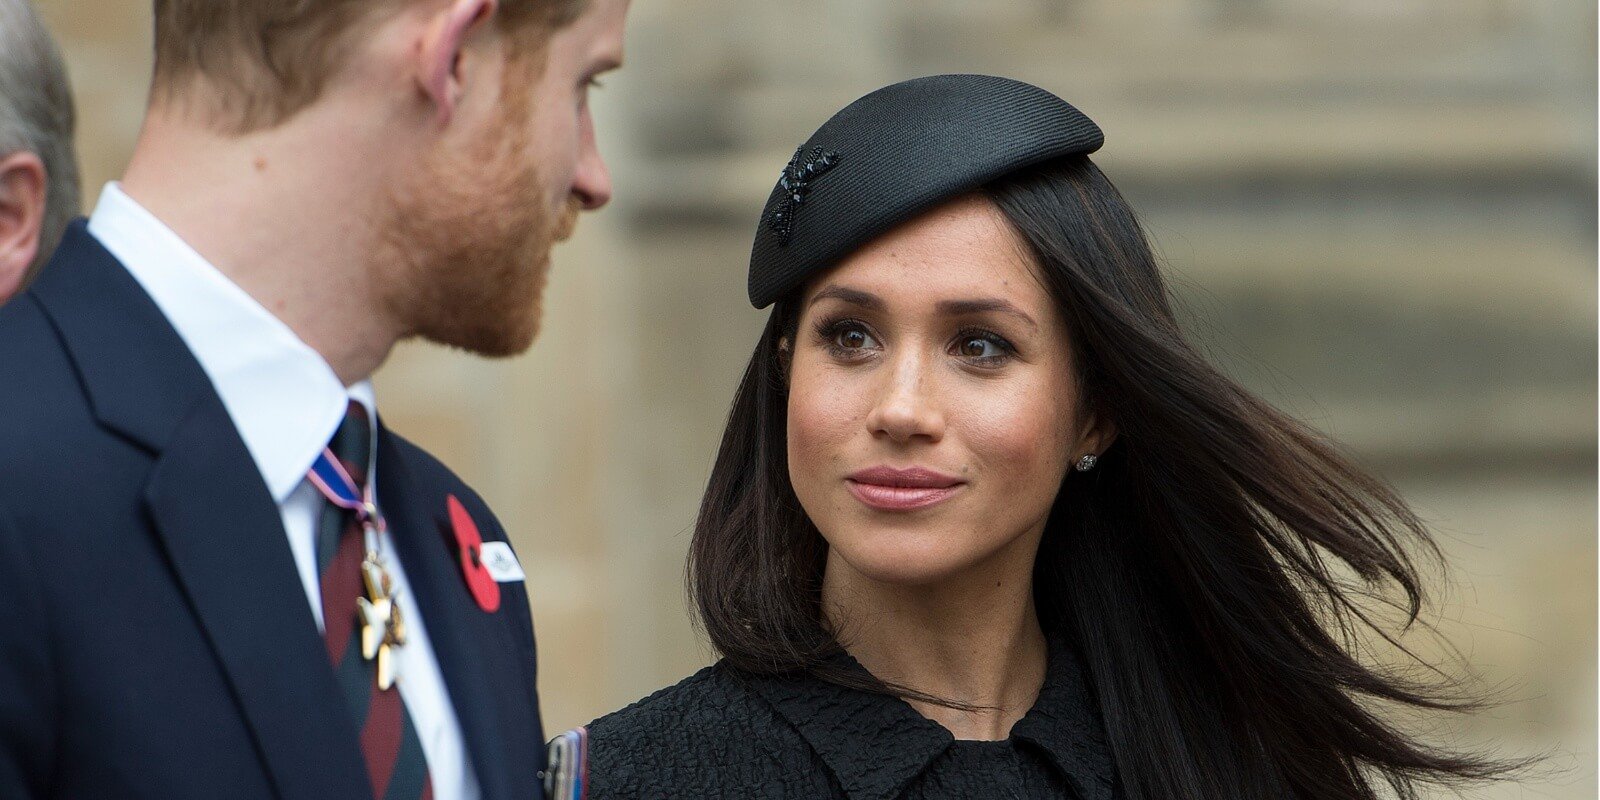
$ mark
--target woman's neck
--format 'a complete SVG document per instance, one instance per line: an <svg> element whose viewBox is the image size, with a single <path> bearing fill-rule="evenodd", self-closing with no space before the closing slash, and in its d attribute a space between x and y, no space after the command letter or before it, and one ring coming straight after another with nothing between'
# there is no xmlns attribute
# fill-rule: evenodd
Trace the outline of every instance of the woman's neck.
<svg viewBox="0 0 1600 800"><path fill-rule="evenodd" d="M1035 703L1045 677L1048 648L1032 597L1031 569L980 569L934 585L911 587L889 585L870 580L830 553L824 575L823 600L827 618L848 652L877 678L937 697L980 708L970 712L915 700L907 701L920 713L950 730L957 739L1002 740Z"/></svg>

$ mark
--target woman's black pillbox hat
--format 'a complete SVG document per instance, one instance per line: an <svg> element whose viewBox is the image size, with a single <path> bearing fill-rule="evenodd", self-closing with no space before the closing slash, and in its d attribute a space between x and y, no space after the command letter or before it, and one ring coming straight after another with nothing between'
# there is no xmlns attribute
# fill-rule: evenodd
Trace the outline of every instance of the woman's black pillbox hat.
<svg viewBox="0 0 1600 800"><path fill-rule="evenodd" d="M749 298L755 307L763 308L875 237L941 203L1022 168L1067 155L1095 152L1105 139L1097 125L1067 102L1040 88L1011 79L979 75L941 75L910 80L874 91L841 110L811 136L784 170L766 205L754 242L748 282Z"/></svg>

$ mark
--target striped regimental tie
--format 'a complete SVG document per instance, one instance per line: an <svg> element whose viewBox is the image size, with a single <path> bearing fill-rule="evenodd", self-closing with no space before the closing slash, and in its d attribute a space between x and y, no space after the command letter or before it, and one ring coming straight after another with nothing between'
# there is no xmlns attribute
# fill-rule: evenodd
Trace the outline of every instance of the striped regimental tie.
<svg viewBox="0 0 1600 800"><path fill-rule="evenodd" d="M358 603L365 593L361 567L366 554L364 527L358 514L327 501L323 509L318 527L317 552L327 651L351 713L360 733L360 745L376 800L431 800L433 793L426 760L418 734L397 685L379 690L375 662L363 658ZM353 482L358 496L366 496L367 475L372 456L372 427L364 406L353 400L327 449Z"/></svg>

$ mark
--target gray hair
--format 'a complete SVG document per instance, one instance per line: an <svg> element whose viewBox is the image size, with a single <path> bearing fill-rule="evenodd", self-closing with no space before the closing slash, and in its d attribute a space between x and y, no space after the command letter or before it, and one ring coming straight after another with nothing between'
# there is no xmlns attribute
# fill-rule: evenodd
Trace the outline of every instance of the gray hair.
<svg viewBox="0 0 1600 800"><path fill-rule="evenodd" d="M47 198L38 256L30 267L23 283L32 279L58 243L68 223L80 212L80 190L78 166L74 147L75 113L67 74L60 51L32 7L31 0L0 0L0 158L25 150L38 154L48 174Z"/></svg>

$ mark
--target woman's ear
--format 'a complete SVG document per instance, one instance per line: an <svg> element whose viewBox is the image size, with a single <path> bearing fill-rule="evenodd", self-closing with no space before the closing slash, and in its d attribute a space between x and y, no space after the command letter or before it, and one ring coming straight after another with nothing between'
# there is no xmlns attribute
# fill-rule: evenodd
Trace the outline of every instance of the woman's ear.
<svg viewBox="0 0 1600 800"><path fill-rule="evenodd" d="M1081 431L1078 441L1077 452L1071 455L1074 460L1086 455L1102 456L1116 441L1118 434L1117 424L1107 415L1093 411L1086 411L1081 424Z"/></svg>
<svg viewBox="0 0 1600 800"><path fill-rule="evenodd" d="M793 349L791 341L787 335L779 338L776 349L777 351L779 368L785 383L787 385L793 358Z"/></svg>

